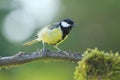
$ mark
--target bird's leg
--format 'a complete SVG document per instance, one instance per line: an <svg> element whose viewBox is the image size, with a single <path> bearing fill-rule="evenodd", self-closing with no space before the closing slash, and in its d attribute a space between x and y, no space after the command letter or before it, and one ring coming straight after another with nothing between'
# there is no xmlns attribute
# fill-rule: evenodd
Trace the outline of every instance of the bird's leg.
<svg viewBox="0 0 120 80"><path fill-rule="evenodd" d="M46 49L45 44L46 43L42 42L43 46L42 52L45 53Z"/></svg>
<svg viewBox="0 0 120 80"><path fill-rule="evenodd" d="M64 51L57 47L59 46L55 45L54 44L54 48L55 48L59 51L57 52L61 52L67 55L68 55L68 52Z"/></svg>
<svg viewBox="0 0 120 80"><path fill-rule="evenodd" d="M60 48L59 49L57 45L54 45L54 49L55 47L58 51L58 52L62 51Z"/></svg>

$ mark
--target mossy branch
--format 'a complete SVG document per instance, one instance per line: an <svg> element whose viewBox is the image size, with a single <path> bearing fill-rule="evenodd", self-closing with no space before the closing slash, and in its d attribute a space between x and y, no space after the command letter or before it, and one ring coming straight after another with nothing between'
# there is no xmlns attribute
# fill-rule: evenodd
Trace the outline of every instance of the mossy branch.
<svg viewBox="0 0 120 80"><path fill-rule="evenodd" d="M114 53L111 51L109 52L101 51L96 48L97 49L89 49L85 51L81 61L78 62L78 66L76 67L76 71L74 72L75 76L74 75L75 80L120 80L120 54L118 52Z"/></svg>
<svg viewBox="0 0 120 80"><path fill-rule="evenodd" d="M76 62L74 63L78 62L78 66L77 66L75 71L74 74L75 74L74 76L75 80L116 80L120 79L120 55L117 51L117 53L109 52L100 51L96 48L97 49L89 49L84 52L84 54L77 53L73 52L61 52L51 51L47 50L46 52L38 51L29 53L23 52L19 52L19 53L12 56L5 57L1 57L0 60L0 68L9 67L23 64L35 61L41 61L39 60L46 61L47 59L48 61L52 60L61 60L63 61ZM51 60L49 60L48 59L49 59Z"/></svg>
<svg viewBox="0 0 120 80"><path fill-rule="evenodd" d="M42 60L52 59L55 60L61 60L73 62L76 62L82 59L82 57L80 53L68 52L61 52L51 51L47 50L47 51L43 53L42 51L38 51L29 53L25 52L20 52L12 56L4 57L0 57L0 68L8 67L13 66L14 68L14 66L23 64L35 61Z"/></svg>

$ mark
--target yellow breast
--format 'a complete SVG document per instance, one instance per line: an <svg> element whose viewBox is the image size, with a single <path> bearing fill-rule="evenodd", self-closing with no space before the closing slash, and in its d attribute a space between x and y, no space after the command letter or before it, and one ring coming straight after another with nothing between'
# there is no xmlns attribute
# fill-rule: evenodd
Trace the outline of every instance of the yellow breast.
<svg viewBox="0 0 120 80"><path fill-rule="evenodd" d="M47 27L45 28L38 33L38 39L39 39L44 42L50 44L56 44L62 40L62 32L60 28L48 29Z"/></svg>

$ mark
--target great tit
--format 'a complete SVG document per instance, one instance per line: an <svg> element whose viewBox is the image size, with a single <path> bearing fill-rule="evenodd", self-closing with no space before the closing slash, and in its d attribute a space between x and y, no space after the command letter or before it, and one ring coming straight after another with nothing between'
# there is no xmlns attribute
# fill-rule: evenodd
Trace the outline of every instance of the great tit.
<svg viewBox="0 0 120 80"><path fill-rule="evenodd" d="M45 43L46 43L50 45L52 45L59 51L60 51L62 50L58 48L58 44L62 42L67 38L69 33L71 29L75 26L73 21L70 19L65 19L61 21L53 24L51 25L49 25L45 27L38 32L36 36L36 39L33 40L24 44L25 46L29 46L40 41L43 43L43 50L42 48L43 51L47 49L45 47Z"/></svg>

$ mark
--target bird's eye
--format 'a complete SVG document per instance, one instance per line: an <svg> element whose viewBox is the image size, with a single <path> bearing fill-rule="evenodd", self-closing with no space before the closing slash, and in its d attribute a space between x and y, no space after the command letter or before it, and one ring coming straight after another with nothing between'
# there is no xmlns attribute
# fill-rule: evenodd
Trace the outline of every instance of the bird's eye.
<svg viewBox="0 0 120 80"><path fill-rule="evenodd" d="M66 22L62 21L61 23L62 27L69 27L71 25Z"/></svg>

